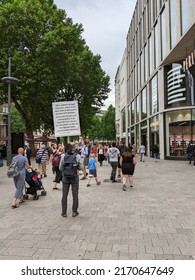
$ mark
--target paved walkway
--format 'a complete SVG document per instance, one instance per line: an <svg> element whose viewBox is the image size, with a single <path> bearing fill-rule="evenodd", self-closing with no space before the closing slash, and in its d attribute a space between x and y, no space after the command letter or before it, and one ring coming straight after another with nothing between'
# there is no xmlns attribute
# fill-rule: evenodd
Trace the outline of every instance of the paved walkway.
<svg viewBox="0 0 195 280"><path fill-rule="evenodd" d="M99 176L102 182L100 186L93 185L87 188L84 180L80 181L80 199L79 216L73 219L71 215L71 206L72 198L70 192L69 199L68 218L61 217L61 191L53 191L53 176L51 172L51 166L48 166L48 177L43 179L43 184L49 193L35 202L32 197L17 209L11 209L10 205L14 191L13 180L6 177L6 167L0 168L0 259L93 259L97 260L137 259L155 259L159 260L168 259L195 259L195 168L187 162L171 161L161 161L155 162L147 158L145 163L138 162L134 177L134 188L128 188L126 192L121 189L121 183L109 183L109 178L111 168L106 165L99 167Z"/></svg>

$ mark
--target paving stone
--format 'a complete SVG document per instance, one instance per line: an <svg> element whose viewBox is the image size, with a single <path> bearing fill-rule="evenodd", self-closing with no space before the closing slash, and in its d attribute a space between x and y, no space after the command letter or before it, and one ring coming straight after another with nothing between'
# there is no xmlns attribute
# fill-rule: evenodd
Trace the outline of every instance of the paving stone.
<svg viewBox="0 0 195 280"><path fill-rule="evenodd" d="M111 244L100 243L98 244L97 245L95 250L97 251L106 252L111 252L112 250L113 245Z"/></svg>
<svg viewBox="0 0 195 280"><path fill-rule="evenodd" d="M6 177L6 168L2 166L0 176L0 195L1 199L0 216L0 259L35 259L39 260L44 259L98 259L102 260L111 259L167 259L190 260L195 258L195 208L194 199L195 195L194 180L194 169L184 161L166 161L160 160L157 165L151 159L146 157L146 163L137 163L134 178L134 188L128 188L126 192L121 191L121 183L112 184L109 180L98 188L94 185L90 188L86 188L86 181L80 181L79 200L79 216L72 219L72 197L70 192L68 199L68 217L65 219L61 217L61 192L53 192L52 187L53 176L50 164L48 168L48 177L43 180L44 185L47 186L47 196L41 198L37 201L33 201L32 196L20 207L14 211L10 206L14 188L9 188L11 180ZM108 179L111 171L110 166L104 165L99 171L98 175L101 181Z"/></svg>
<svg viewBox="0 0 195 280"><path fill-rule="evenodd" d="M103 252L101 258L103 260L118 260L119 258L119 252Z"/></svg>
<svg viewBox="0 0 195 280"><path fill-rule="evenodd" d="M80 249L83 250L91 251L95 251L97 244L95 243L90 243L82 242Z"/></svg>
<svg viewBox="0 0 195 280"><path fill-rule="evenodd" d="M94 252L90 251L86 251L83 258L85 260L100 260L102 256L102 252L92 251Z"/></svg>

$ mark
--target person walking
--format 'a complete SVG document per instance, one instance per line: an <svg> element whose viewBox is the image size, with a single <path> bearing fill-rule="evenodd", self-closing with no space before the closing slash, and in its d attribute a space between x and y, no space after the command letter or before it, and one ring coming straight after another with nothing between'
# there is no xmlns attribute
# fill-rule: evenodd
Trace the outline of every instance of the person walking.
<svg viewBox="0 0 195 280"><path fill-rule="evenodd" d="M52 170L54 171L55 177L54 181L53 182L55 183L53 188L54 190L58 190L57 184L59 184L62 180L62 172L59 168L61 157L64 152L64 147L62 146L54 153L56 154L52 155Z"/></svg>
<svg viewBox="0 0 195 280"><path fill-rule="evenodd" d="M120 163L122 168L123 178L122 177L123 182L123 186L122 186L124 191L126 191L126 187L129 180L130 187L133 187L133 176L135 168L136 162L136 160L134 154L132 153L132 149L129 147L128 146L125 150L125 152L121 155L120 159Z"/></svg>
<svg viewBox="0 0 195 280"><path fill-rule="evenodd" d="M28 160L29 165L31 165L31 159L30 161L31 154L31 150L28 145L25 145L24 154L24 156L26 156Z"/></svg>
<svg viewBox="0 0 195 280"><path fill-rule="evenodd" d="M192 155L193 145L192 147L190 143L189 143L186 150L187 156L188 161L189 159L189 164L191 164L192 159Z"/></svg>
<svg viewBox="0 0 195 280"><path fill-rule="evenodd" d="M94 177L97 185L99 185L102 183L98 180L97 175L97 162L95 156L95 155L93 152L91 155L91 158L89 158L89 176L87 186L88 187L92 186L90 185L90 181L93 176Z"/></svg>
<svg viewBox="0 0 195 280"><path fill-rule="evenodd" d="M17 208L18 208L20 203L24 202L23 197L23 191L25 183L26 172L26 168L29 169L31 169L30 164L29 166L28 160L26 156L24 156L24 150L21 146L18 150L18 155L14 156L12 159L12 163L15 162L17 162L18 170L19 168L19 173L17 176L13 177L14 183L16 189L14 197L11 205L12 209ZM19 199L19 204L17 203L18 201Z"/></svg>
<svg viewBox="0 0 195 280"><path fill-rule="evenodd" d="M125 143L122 141L120 141L118 146L119 152L120 150L120 155L122 155L124 153L125 149ZM121 176L121 169L120 160L120 156L118 159L118 178L122 177Z"/></svg>
<svg viewBox="0 0 195 280"><path fill-rule="evenodd" d="M120 156L120 152L116 146L116 144L117 143L113 142L111 148L109 148L107 153L109 157L110 163L112 168L111 173L110 179L113 183L116 182L117 182L116 179L116 173L118 165L118 157Z"/></svg>
<svg viewBox="0 0 195 280"><path fill-rule="evenodd" d="M36 158L41 158L41 162L39 163L38 164L38 168L40 172L40 176L42 180L43 176L46 177L47 177L46 170L46 164L49 159L48 153L47 149L46 149L44 144L42 144L41 147L42 148L37 151Z"/></svg>
<svg viewBox="0 0 195 280"><path fill-rule="evenodd" d="M140 161L142 162L146 161L144 160L145 152L145 147L142 142L141 145L139 149L140 157Z"/></svg>
<svg viewBox="0 0 195 280"><path fill-rule="evenodd" d="M83 178L82 176L81 180L87 179L86 178L88 174L86 170L86 166L88 165L88 148L85 142L82 142L81 145L80 149L81 159L83 167Z"/></svg>
<svg viewBox="0 0 195 280"><path fill-rule="evenodd" d="M81 156L77 153L75 153L75 149L76 149L75 145L67 144L65 148L65 153L61 155L61 158L59 168L62 172L62 181L63 187L61 205L62 203L62 214L61 212L62 217L67 217L67 201L70 185L72 189L73 204L72 202L72 217L75 217L79 215L78 209L79 203L78 195L79 191L79 170L80 170L84 169L81 163Z"/></svg>
<svg viewBox="0 0 195 280"><path fill-rule="evenodd" d="M152 150L152 156L154 159L156 163L157 161L158 156L159 152L159 149L157 145L155 145L157 144L153 145Z"/></svg>
<svg viewBox="0 0 195 280"><path fill-rule="evenodd" d="M97 149L98 157L98 161L100 164L101 167L104 160L104 150L102 144L99 144L98 151Z"/></svg>

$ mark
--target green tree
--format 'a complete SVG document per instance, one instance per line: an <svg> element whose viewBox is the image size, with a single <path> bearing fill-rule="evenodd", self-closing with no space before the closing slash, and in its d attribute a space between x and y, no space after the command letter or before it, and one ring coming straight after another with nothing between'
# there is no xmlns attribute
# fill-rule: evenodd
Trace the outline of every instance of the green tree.
<svg viewBox="0 0 195 280"><path fill-rule="evenodd" d="M96 115L95 114L90 123L90 127L87 131L87 135L90 139L90 140L94 142L96 140L100 140L102 136L101 131L101 121L100 117L99 117Z"/></svg>
<svg viewBox="0 0 195 280"><path fill-rule="evenodd" d="M102 134L102 138L105 140L112 141L116 140L116 136L115 119L115 109L111 104L108 108L107 112L105 113L101 119Z"/></svg>
<svg viewBox="0 0 195 280"><path fill-rule="evenodd" d="M20 114L16 108L14 106L11 110L11 128L12 132L18 132L16 133L23 132L24 134L25 130L25 125L23 120Z"/></svg>
<svg viewBox="0 0 195 280"><path fill-rule="evenodd" d="M108 95L109 90L109 78L102 69L100 65L101 59L99 55L94 56L87 46L82 36L83 29L81 25L73 24L72 19L68 18L65 11L59 9L53 4L53 0L4 0L0 2L0 31L1 35L0 44L0 77L7 76L7 67L8 57L12 57L12 75L20 80L18 87L12 87L12 99L25 124L27 136L33 138L33 131L41 128L48 132L53 132L52 102L77 99L79 104L80 118L82 133L85 135L91 119L95 112L99 110ZM1 83L0 88L1 101L6 101L5 95L6 89Z"/></svg>

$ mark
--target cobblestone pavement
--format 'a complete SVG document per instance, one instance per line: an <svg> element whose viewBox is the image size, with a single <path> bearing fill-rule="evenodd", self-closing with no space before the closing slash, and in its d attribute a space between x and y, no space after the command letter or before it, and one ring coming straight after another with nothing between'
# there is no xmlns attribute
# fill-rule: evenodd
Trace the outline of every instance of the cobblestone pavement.
<svg viewBox="0 0 195 280"><path fill-rule="evenodd" d="M0 168L0 259L66 259L121 260L134 259L140 260L147 259L168 260L186 260L195 259L195 182L194 178L195 168L186 161L162 161L155 162L147 157L145 162L138 162L134 176L134 188L128 188L125 193L122 189L122 182L112 183L109 180L111 168L105 161L103 166L98 168L99 175L102 185L96 186L92 178L92 186L87 188L85 179L80 181L80 204L79 209L80 215L73 219L71 213L72 197L69 193L68 218L61 217L61 190L53 190L53 175L51 171L51 165L48 166L48 177L43 179L43 184L47 191L47 196L40 196L40 200L33 200L32 196L17 209L11 209L11 202L14 192L14 187L12 179L7 178L6 173L7 167Z"/></svg>

